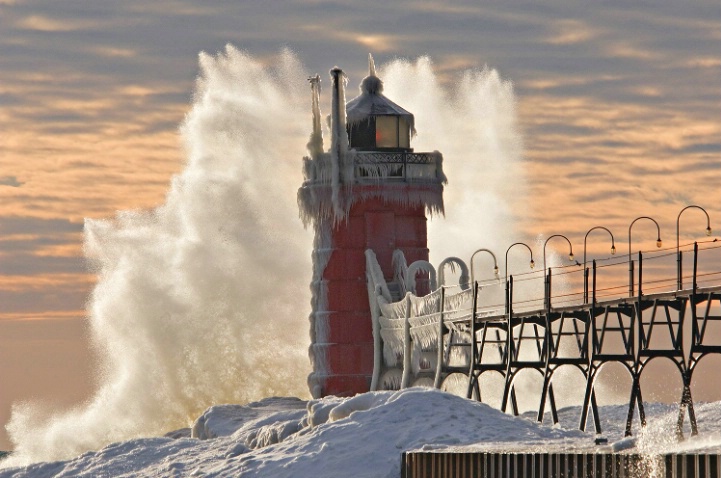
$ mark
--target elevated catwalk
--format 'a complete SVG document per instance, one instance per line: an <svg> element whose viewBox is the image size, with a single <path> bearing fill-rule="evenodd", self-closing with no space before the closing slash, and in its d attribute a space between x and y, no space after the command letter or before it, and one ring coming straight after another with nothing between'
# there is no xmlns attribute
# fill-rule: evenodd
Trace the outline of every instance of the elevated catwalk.
<svg viewBox="0 0 721 478"><path fill-rule="evenodd" d="M566 365L577 369L584 376L586 387L565 391L565 398L582 402L579 428L585 431L590 417L597 434L602 432L596 400L596 382L603 368L611 362L622 366L632 379L624 435L631 436L636 413L641 426L647 425L640 379L650 362L659 358L673 364L673 371L663 379L680 385L679 410L676 431L678 439L683 438L684 424L688 418L691 435L698 434L692 394L692 380L699 364L707 356L721 354L721 288L718 284L720 243L713 241L706 244L704 265L709 272L699 272L699 244L693 244L690 288L677 288L676 278L669 278L667 285L654 278L644 278L643 271L649 262L640 252L633 264L618 262L614 266L626 267L638 273L632 296L598 299L600 269L594 260L590 269L579 270L589 281L581 302L555 304L568 294L552 295L552 268L547 269L542 278L545 282L544 297L518 300L514 276L507 278L505 304L486 305L479 302L480 283L453 288L441 283L432 293L422 297L413 294L412 272L403 299L388 303L380 277L376 282L374 317L377 321L376 352L379 356L375 382L397 388L428 384L440 388L452 377L464 377L467 384L467 398L482 399L481 375L489 372L500 375L504 382L501 410L518 414L515 392L516 378L524 371L534 371L542 377L542 386L538 397L537 420L542 421L549 410L554 423L558 422L553 383L555 372ZM369 269L374 269L372 254L368 254ZM657 285L673 289L663 291ZM415 271L412 263L406 270Z"/></svg>

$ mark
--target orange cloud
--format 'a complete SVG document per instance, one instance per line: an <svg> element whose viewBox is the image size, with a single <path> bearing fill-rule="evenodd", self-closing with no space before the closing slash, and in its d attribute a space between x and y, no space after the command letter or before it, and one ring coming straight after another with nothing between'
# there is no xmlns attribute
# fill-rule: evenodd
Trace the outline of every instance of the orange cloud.
<svg viewBox="0 0 721 478"><path fill-rule="evenodd" d="M717 57L698 57L694 58L691 58L687 60L686 64L691 67L698 68L717 68L721 67L721 58Z"/></svg>
<svg viewBox="0 0 721 478"><path fill-rule="evenodd" d="M555 45L569 45L587 42L595 38L598 34L597 30L585 22L577 20L565 19L553 22L552 28L555 32L544 40L548 43Z"/></svg>
<svg viewBox="0 0 721 478"><path fill-rule="evenodd" d="M72 20L68 19L58 20L39 15L31 15L21 19L17 24L21 28L31 30L47 32L68 32L87 28L96 24L94 22L83 20Z"/></svg>
<svg viewBox="0 0 721 478"><path fill-rule="evenodd" d="M618 57L642 60L657 60L662 58L661 54L652 50L642 48L626 43L618 43L614 44L610 44L606 49L607 56Z"/></svg>

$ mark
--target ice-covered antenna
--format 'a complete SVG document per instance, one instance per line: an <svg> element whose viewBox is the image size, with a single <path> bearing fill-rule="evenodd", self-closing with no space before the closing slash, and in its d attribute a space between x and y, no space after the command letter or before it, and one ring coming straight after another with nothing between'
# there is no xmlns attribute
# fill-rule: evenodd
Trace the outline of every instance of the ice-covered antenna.
<svg viewBox="0 0 721 478"><path fill-rule="evenodd" d="M307 147L313 159L323 152L323 142L321 126L321 118L319 101L319 97L321 89L321 81L320 76L316 74L317 75L307 78L311 85L312 97L312 107L313 127L309 143L308 141Z"/></svg>
<svg viewBox="0 0 721 478"><path fill-rule="evenodd" d="M368 54L369 68L369 76L376 76L376 72L375 67L374 60L371 53Z"/></svg>
<svg viewBox="0 0 721 478"><path fill-rule="evenodd" d="M314 76L307 77L309 82L312 86L317 88L319 93L321 92L321 85L320 87L321 80L320 76L317 74Z"/></svg>

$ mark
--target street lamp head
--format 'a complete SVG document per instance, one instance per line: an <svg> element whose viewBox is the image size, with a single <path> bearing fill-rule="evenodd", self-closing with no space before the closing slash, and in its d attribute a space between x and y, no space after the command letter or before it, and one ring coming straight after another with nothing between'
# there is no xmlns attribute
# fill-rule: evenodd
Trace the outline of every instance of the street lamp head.
<svg viewBox="0 0 721 478"><path fill-rule="evenodd" d="M660 237L657 240L656 244L657 248L661 248L662 246L662 241Z"/></svg>
<svg viewBox="0 0 721 478"><path fill-rule="evenodd" d="M706 234L707 236L711 236L712 232L712 230L710 226L706 228Z"/></svg>
<svg viewBox="0 0 721 478"><path fill-rule="evenodd" d="M535 265L535 263L533 259L531 259L530 264L530 268L533 269L534 269Z"/></svg>
<svg viewBox="0 0 721 478"><path fill-rule="evenodd" d="M572 252L569 255L569 260L572 261L574 260L574 256Z"/></svg>
<svg viewBox="0 0 721 478"><path fill-rule="evenodd" d="M499 270L498 266L495 266L494 269L494 273L496 277L499 277Z"/></svg>
<svg viewBox="0 0 721 478"><path fill-rule="evenodd" d="M611 255L615 255L616 253L616 249L615 244L612 244L611 251Z"/></svg>

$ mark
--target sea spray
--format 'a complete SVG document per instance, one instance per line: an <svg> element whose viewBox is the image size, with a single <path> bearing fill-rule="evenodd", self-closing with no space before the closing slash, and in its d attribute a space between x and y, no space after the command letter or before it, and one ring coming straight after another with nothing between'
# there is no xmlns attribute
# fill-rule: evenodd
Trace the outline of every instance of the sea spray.
<svg viewBox="0 0 721 478"><path fill-rule="evenodd" d="M99 390L91 401L63 414L32 404L16 404L8 429L17 449L5 466L67 457L117 441L143 435L156 435L188 424L210 404L242 403L272 395L307 396L309 322L303 317L310 309L311 231L303 231L296 204L295 191L302 181L301 162L312 126L306 71L292 53L284 52L270 67L230 46L216 57L200 54L201 71L192 108L182 127L188 158L185 170L173 179L165 203L154 210L120 212L113 221L87 221L86 251L99 279L87 308L93 341L102 359ZM526 214L525 186L512 85L490 69L458 73L453 93L441 85L427 57L412 63L397 60L382 68L387 95L414 113L418 134L412 146L419 150L441 150L449 183L446 192L446 218L432 222L429 243L434 264L450 254L466 258L479 247L493 248L502 262L505 248L515 239L517 218ZM527 265L526 256L510 259L515 271ZM500 289L484 291L486 300L503 293Z"/></svg>
<svg viewBox="0 0 721 478"><path fill-rule="evenodd" d="M447 73L452 83L450 88L443 87L429 57L422 57L413 63L402 60L395 61L379 70L385 85L384 94L414 114L417 133L411 144L418 151L440 151L444 157L443 168L449 182L444 192L445 219L431 221L429 225L429 246L432 264L439 264L445 257L456 256L468 261L472 253L479 248L488 248L495 251L498 260L502 262L505 250L517 236L518 217L527 218L530 212L526 195L526 180L522 160L522 139L518 129L515 97L511 81L502 79L496 70L488 68ZM481 279L493 278L493 265L487 257L479 256L476 265L477 273ZM524 257L517 263L527 266L529 260ZM515 253L511 258L515 262Z"/></svg>
<svg viewBox="0 0 721 478"><path fill-rule="evenodd" d="M165 203L152 211L121 211L113 221L86 221L85 250L99 278L88 305L88 316L93 342L102 361L99 389L90 402L68 412L53 414L36 404L16 404L8 428L16 450L6 465L64 458L116 441L144 435L153 435L188 425L208 406L219 403L243 403L271 395L308 396L305 377L308 373L308 325L303 312L308 307L311 237L298 219L294 190L301 181L300 158L308 140L309 118L304 69L293 55L285 51L269 67L230 46L216 57L200 54L200 73L192 107L181 129L187 152L186 169L173 178Z"/></svg>

